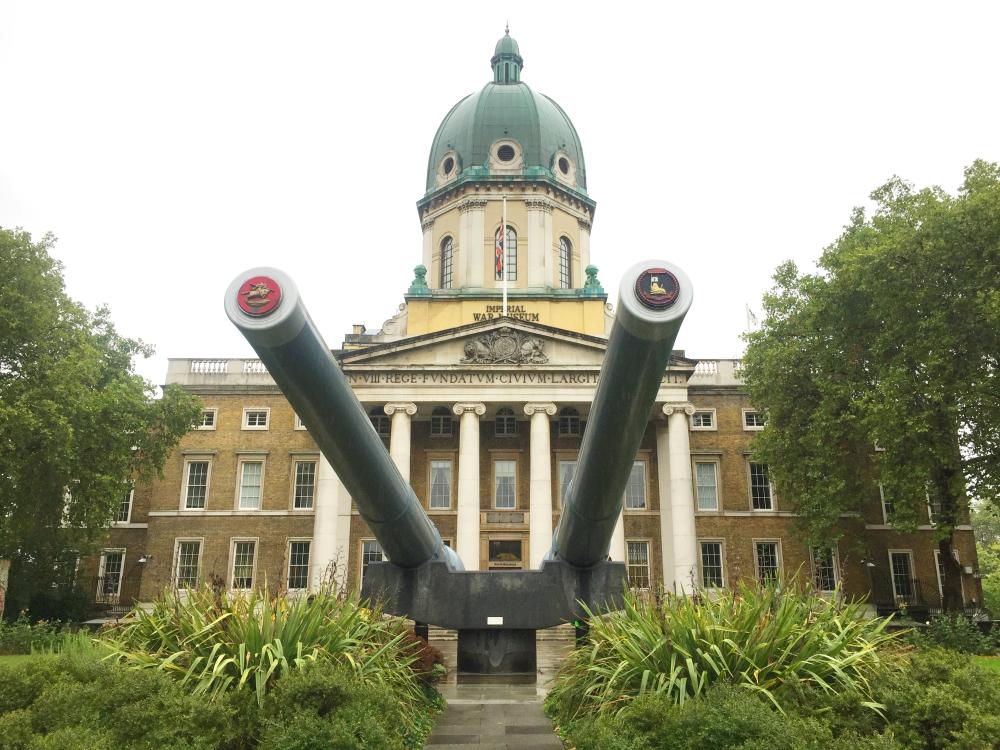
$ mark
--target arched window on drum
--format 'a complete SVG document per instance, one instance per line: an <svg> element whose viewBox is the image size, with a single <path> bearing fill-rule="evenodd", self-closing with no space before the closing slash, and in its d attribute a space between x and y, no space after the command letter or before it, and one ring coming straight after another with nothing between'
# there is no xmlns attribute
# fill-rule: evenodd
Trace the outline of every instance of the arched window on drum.
<svg viewBox="0 0 1000 750"><path fill-rule="evenodd" d="M439 288L444 289L448 289L452 288L453 273L453 238L449 236L443 239L440 246L440 263Z"/></svg>
<svg viewBox="0 0 1000 750"><path fill-rule="evenodd" d="M571 263L572 257L572 248L569 240L565 236L559 238L559 287L565 289L572 288L572 267Z"/></svg>
<svg viewBox="0 0 1000 750"><path fill-rule="evenodd" d="M506 243L502 242L502 231L498 228L495 234L495 251L494 255L495 273L495 281L502 281L504 264L504 246L506 250L506 259L507 281L517 281L517 234L513 227L507 225Z"/></svg>

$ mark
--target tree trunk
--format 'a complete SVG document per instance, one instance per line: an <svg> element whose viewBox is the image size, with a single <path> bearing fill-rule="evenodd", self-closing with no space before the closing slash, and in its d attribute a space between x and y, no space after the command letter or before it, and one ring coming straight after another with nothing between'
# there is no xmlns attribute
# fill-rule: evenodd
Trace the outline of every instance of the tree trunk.
<svg viewBox="0 0 1000 750"><path fill-rule="evenodd" d="M6 594L8 586L11 561L8 559L0 559L0 620L4 615Z"/></svg>
<svg viewBox="0 0 1000 750"><path fill-rule="evenodd" d="M942 575L943 609L946 613L962 612L964 607L961 578L962 571L960 563L956 561L953 552L953 534L940 540L938 547Z"/></svg>

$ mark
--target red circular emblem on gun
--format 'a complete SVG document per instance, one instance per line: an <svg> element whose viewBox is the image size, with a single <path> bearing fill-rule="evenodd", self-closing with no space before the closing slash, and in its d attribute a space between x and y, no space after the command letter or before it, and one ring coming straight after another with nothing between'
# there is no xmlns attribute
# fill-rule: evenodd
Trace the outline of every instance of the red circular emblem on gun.
<svg viewBox="0 0 1000 750"><path fill-rule="evenodd" d="M651 309L663 309L668 308L677 300L680 290L679 283L674 275L663 268L650 268L641 273L636 281L635 290L636 296L642 304Z"/></svg>
<svg viewBox="0 0 1000 750"><path fill-rule="evenodd" d="M245 281L237 293L237 299L240 309L247 314L253 316L262 316L273 312L281 302L281 288L272 278L264 276L256 276Z"/></svg>

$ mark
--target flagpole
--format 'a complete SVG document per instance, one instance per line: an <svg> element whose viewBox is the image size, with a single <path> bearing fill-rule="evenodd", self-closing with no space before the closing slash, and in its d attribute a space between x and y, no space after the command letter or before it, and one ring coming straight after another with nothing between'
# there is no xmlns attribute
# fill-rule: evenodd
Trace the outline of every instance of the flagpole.
<svg viewBox="0 0 1000 750"><path fill-rule="evenodd" d="M507 262L508 258L507 239L507 211L506 196L503 196L502 203L502 220L501 229L503 258L502 265L502 286L503 292L502 313L505 318L508 313L508 303L507 299L508 293L508 277Z"/></svg>

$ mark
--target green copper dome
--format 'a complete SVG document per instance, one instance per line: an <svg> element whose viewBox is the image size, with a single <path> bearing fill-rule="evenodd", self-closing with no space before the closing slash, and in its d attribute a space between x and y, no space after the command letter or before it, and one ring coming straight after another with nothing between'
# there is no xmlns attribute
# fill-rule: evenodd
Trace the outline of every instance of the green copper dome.
<svg viewBox="0 0 1000 750"><path fill-rule="evenodd" d="M577 131L563 109L550 98L534 91L519 78L523 63L516 41L507 34L498 41L491 63L495 77L480 90L462 99L447 114L438 129L430 150L426 184L427 196L457 182L540 178L555 182L586 199L586 172L583 151Z"/></svg>

